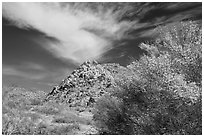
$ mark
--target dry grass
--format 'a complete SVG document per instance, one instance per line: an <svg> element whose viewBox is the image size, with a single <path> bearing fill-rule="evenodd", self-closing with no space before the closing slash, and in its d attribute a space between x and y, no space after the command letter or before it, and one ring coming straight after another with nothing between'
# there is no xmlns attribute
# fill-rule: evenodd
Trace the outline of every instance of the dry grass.
<svg viewBox="0 0 204 137"><path fill-rule="evenodd" d="M78 116L76 112L68 107L67 105L54 102L43 102L42 92L29 91L24 89L16 88L8 88L3 90L2 115L2 134L7 135L68 135L77 134L80 129L80 124L90 124L90 121Z"/></svg>

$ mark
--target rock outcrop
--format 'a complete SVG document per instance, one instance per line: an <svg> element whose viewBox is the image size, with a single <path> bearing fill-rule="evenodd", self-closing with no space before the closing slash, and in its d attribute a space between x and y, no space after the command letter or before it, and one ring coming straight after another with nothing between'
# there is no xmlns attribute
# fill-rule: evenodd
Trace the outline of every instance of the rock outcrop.
<svg viewBox="0 0 204 137"><path fill-rule="evenodd" d="M114 74L118 73L119 68L123 67L118 64L105 64L103 65L99 64L95 61L87 61L82 64L67 77L57 86L54 87L52 91L48 94L46 100L55 100L55 101L67 103L70 107L77 107L79 106L83 108L92 107L92 104L97 101L98 98L106 94L109 94L106 89L116 86L116 84L114 80Z"/></svg>

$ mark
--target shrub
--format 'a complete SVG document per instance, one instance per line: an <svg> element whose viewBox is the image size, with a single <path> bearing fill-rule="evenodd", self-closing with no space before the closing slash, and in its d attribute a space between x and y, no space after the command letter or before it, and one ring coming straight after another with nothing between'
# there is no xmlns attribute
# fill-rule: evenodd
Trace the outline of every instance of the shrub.
<svg viewBox="0 0 204 137"><path fill-rule="evenodd" d="M34 106L39 105L41 105L45 96L45 92L41 91L31 91L21 88L9 88L3 92L3 104L8 107L12 109L27 110L28 110Z"/></svg>
<svg viewBox="0 0 204 137"><path fill-rule="evenodd" d="M7 135L30 135L34 134L35 126L35 125L32 121L32 120L27 117L12 117L4 115L3 114L2 129L2 134Z"/></svg>
<svg viewBox="0 0 204 137"><path fill-rule="evenodd" d="M117 82L119 86L112 91L110 96L102 98L97 103L95 107L96 111L94 115L94 119L97 127L101 134L192 134L202 134L202 117L201 104L202 100L201 91L202 62L201 47L201 28L193 22L182 22L168 25L163 27L159 27L160 33L159 37L151 44L141 44L141 48L147 51L149 55L143 55L140 59L135 61L127 67L134 73L133 77L128 76L120 77Z"/></svg>
<svg viewBox="0 0 204 137"><path fill-rule="evenodd" d="M89 119L83 118L85 117L80 117L75 114L68 112L64 113L63 113L59 115L54 116L52 122L55 123L69 123L67 124L73 123L88 124L92 123L91 122L91 120Z"/></svg>
<svg viewBox="0 0 204 137"><path fill-rule="evenodd" d="M32 109L32 111L33 111L44 114L49 115L55 115L60 113L60 110L56 107L55 107L50 104L51 105L47 104L42 105L44 106L38 106Z"/></svg>
<svg viewBox="0 0 204 137"><path fill-rule="evenodd" d="M13 115L11 116L5 115L3 115L2 124L2 134L5 135L62 135L73 134L74 129L75 130L79 130L79 125L76 123L71 124L73 125L62 125L50 126L43 122L38 123L34 123L33 119L28 116L27 117L21 114L17 115Z"/></svg>
<svg viewBox="0 0 204 137"><path fill-rule="evenodd" d="M93 119L97 122L95 122L96 127L98 127L99 133L102 134L123 134L121 133L126 131L123 131L123 127L126 122L124 111L121 103L117 98L111 97L107 95L98 100L98 101L95 107L96 111L95 110Z"/></svg>

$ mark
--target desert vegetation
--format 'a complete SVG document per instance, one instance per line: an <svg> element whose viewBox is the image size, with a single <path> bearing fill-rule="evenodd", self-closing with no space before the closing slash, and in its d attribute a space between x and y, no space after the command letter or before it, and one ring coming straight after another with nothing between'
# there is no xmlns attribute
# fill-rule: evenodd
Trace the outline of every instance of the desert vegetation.
<svg viewBox="0 0 204 137"><path fill-rule="evenodd" d="M191 135L202 134L202 31L201 27L196 22L191 21L179 22L157 27L155 30L158 35L153 41L140 44L140 48L144 50L145 54L125 67L120 66L113 64L105 64L101 66L82 67L72 74L77 76L70 78L72 83L71 87L67 86L66 80L56 93L56 97L51 100L47 100L48 94L42 91L31 91L20 88L3 88L2 105L2 134L8 135L27 134L43 135L41 134L52 135L85 134L128 135L126 134L149 135ZM88 93L87 97L93 92L94 96L99 89L104 92L101 94L97 93L98 99L94 100L88 108L83 108L82 111L77 111L76 106L70 108L69 102L65 99L70 98L75 99L75 93L81 93L76 95L78 100ZM98 78L107 79L102 87L103 80L87 77L92 74ZM91 74L81 75L85 68ZM93 80L93 83L87 83L84 78ZM87 132L87 129L93 129L94 127L95 131L91 133ZM57 97L64 101L56 101ZM74 96L69 96L72 92ZM83 83L80 86L79 82ZM64 92L59 94L57 92Z"/></svg>
<svg viewBox="0 0 204 137"><path fill-rule="evenodd" d="M147 54L142 56L139 60L136 60L127 66L137 77L131 76L117 79L118 87L113 89L112 95L101 98L95 105L96 110L94 116L96 126L101 134L168 134L191 134L202 134L202 85L201 87L202 79L201 80L202 72L202 50L201 28L195 22L182 22L180 23L174 23L156 28L159 34L156 40L150 43L142 43L141 48L147 51Z"/></svg>
<svg viewBox="0 0 204 137"><path fill-rule="evenodd" d="M78 134L79 131L83 133L83 129L80 127L80 123L86 125L90 125L91 121L79 116L77 112L71 109L66 105L54 102L45 102L44 100L47 94L42 91L38 91L38 92L15 87L11 87L7 88L3 88L2 117L2 134L7 135L61 135L74 134Z"/></svg>

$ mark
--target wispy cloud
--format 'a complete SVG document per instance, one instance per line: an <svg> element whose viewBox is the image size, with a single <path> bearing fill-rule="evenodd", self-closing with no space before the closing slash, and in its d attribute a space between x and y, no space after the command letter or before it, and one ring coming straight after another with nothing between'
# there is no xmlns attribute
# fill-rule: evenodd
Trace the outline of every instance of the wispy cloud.
<svg viewBox="0 0 204 137"><path fill-rule="evenodd" d="M60 67L56 68L58 69L52 70L48 68L50 67L39 64L38 64L34 62L25 62L18 65L7 65L3 64L2 69L2 74L4 78L8 76L17 77L26 80L34 80L35 82L44 84L47 83L52 83L59 84L59 82L63 79L74 70L67 68Z"/></svg>
<svg viewBox="0 0 204 137"><path fill-rule="evenodd" d="M22 66L23 67L27 69L40 71L44 71L47 69L45 67L39 64L32 62L25 62L21 64Z"/></svg>
<svg viewBox="0 0 204 137"><path fill-rule="evenodd" d="M75 61L80 63L88 59L95 58L103 53L110 48L111 48L113 40L120 39L131 27L132 21L118 21L120 14L122 10L115 11L115 9L110 7L108 10L104 10L102 5L100 11L100 4L97 11L91 10L82 4L79 6L75 6L68 4L63 5L58 3L3 3L3 17L4 17L13 22L13 24L21 28L28 29L33 28L38 30L44 33L48 36L56 38L60 43L51 43L46 44L45 48L51 52L56 56L60 58L67 59L71 59Z"/></svg>
<svg viewBox="0 0 204 137"><path fill-rule="evenodd" d="M159 25L162 25L176 21L180 21L190 17L199 16L201 13L202 4L186 3L166 3L161 5L160 3L115 3L22 3L3 3L3 16L9 20L15 25L24 29L35 29L42 32L48 36L57 39L57 43L49 40L32 38L37 42L60 59L71 60L80 63L88 59L95 59L101 57L102 54L114 47L113 43L117 40L128 39L137 39L143 37L149 37L155 34L154 28Z"/></svg>
<svg viewBox="0 0 204 137"><path fill-rule="evenodd" d="M5 64L2 68L2 74L8 76L17 76L19 77L28 79L33 80L41 80L46 77L46 74L41 74L37 73L39 74L24 72L22 71L17 69L10 66L5 66Z"/></svg>

